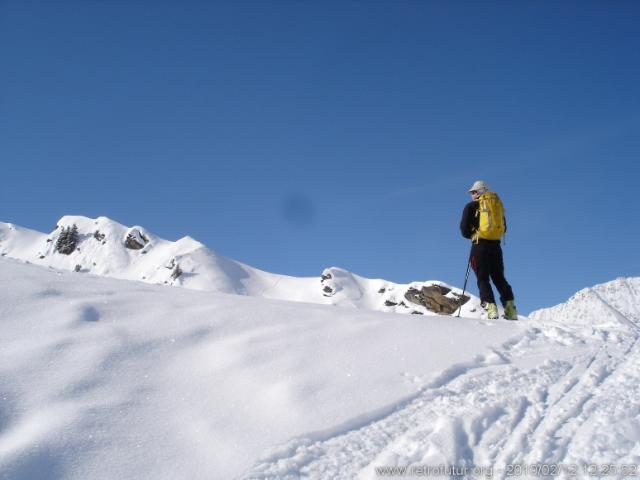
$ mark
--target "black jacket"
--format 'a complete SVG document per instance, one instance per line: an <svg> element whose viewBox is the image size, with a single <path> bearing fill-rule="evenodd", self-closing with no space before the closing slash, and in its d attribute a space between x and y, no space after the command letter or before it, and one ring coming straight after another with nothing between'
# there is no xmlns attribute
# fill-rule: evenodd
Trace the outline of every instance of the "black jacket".
<svg viewBox="0 0 640 480"><path fill-rule="evenodd" d="M477 213L479 207L479 203L477 200L473 200L464 207L460 224L460 230L463 237L466 238L471 239L473 234L479 227L479 217ZM505 234L507 228L506 219L504 219L505 229Z"/></svg>
<svg viewBox="0 0 640 480"><path fill-rule="evenodd" d="M478 229L479 225L479 216L478 218L477 213L479 206L479 201L473 200L465 206L462 214L462 218L460 224L460 229L461 233L464 238L471 239L474 232Z"/></svg>

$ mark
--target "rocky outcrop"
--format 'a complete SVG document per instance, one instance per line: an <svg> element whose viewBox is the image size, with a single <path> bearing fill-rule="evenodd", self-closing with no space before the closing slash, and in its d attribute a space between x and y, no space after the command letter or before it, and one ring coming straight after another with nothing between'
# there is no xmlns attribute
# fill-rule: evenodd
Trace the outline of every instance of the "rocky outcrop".
<svg viewBox="0 0 640 480"><path fill-rule="evenodd" d="M183 273L183 271L178 262L176 258L172 258L169 263L165 264L165 268L171 270L170 277L171 280L174 281L178 279ZM164 283L168 283L166 280Z"/></svg>
<svg viewBox="0 0 640 480"><path fill-rule="evenodd" d="M322 292L323 296L327 297L331 297L336 293L336 289L333 284L332 279L333 281L333 276L330 272L329 269L325 269L321 275L321 280Z"/></svg>
<svg viewBox="0 0 640 480"><path fill-rule="evenodd" d="M405 299L412 303L422 306L433 312L440 314L445 314L449 315L455 312L460 306L465 304L471 298L468 296L461 296L450 289L441 285L433 284L435 285L424 286L419 290L413 287L409 288L405 294Z"/></svg>
<svg viewBox="0 0 640 480"><path fill-rule="evenodd" d="M183 272L178 263L176 263L171 273L171 277L174 281L178 279L183 273Z"/></svg>
<svg viewBox="0 0 640 480"><path fill-rule="evenodd" d="M55 250L59 253L66 255L70 255L72 253L76 250L79 238L78 228L76 224L72 224L74 225L62 229L60 234L56 243Z"/></svg>
<svg viewBox="0 0 640 480"><path fill-rule="evenodd" d="M132 250L140 250L146 246L149 242L149 240L140 230L136 228L132 228L128 233L126 237L124 242L126 247Z"/></svg>

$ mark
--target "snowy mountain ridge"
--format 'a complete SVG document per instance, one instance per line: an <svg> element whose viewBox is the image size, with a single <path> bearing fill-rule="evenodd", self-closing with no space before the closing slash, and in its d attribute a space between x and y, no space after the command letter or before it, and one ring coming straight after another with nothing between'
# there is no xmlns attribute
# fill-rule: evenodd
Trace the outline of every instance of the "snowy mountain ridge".
<svg viewBox="0 0 640 480"><path fill-rule="evenodd" d="M529 316L531 320L548 323L553 322L604 329L615 327L621 327L640 330L640 277L630 277L626 278L620 278L601 284L585 288L577 292L564 303L532 312Z"/></svg>
<svg viewBox="0 0 640 480"><path fill-rule="evenodd" d="M449 313L457 307L462 291L443 282L433 281L398 284L381 279L368 279L337 267L326 268L319 277L300 278L266 272L222 256L190 237L186 236L174 242L162 239L140 226L128 227L106 217L91 218L70 215L61 217L52 233L46 234L0 221L0 255L9 257L52 268L128 280L200 290L302 302L325 304L388 312L433 315L437 313ZM467 301L462 308L462 314L471 317L480 317L482 312L477 296L465 295ZM78 233L69 234L75 224ZM70 241L69 235L77 237Z"/></svg>

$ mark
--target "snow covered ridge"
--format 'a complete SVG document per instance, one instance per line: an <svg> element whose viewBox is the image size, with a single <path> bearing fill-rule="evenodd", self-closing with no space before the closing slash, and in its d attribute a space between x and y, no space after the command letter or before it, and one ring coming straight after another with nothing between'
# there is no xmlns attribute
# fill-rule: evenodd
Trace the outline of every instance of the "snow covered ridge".
<svg viewBox="0 0 640 480"><path fill-rule="evenodd" d="M47 234L0 222L0 255L14 258L51 268L155 284L177 286L195 290L211 291L293 301L334 305L378 311L425 315L446 314L456 310L461 293L459 289L438 281L414 282L410 284L398 284L380 279L367 279L341 268L331 267L324 270L319 277L300 278L266 272L220 255L188 236L173 242L161 239L141 226L127 227L106 217L90 218L79 216L63 216L52 232ZM481 317L479 298L465 294L466 302L462 308L462 315L469 317Z"/></svg>
<svg viewBox="0 0 640 480"><path fill-rule="evenodd" d="M612 327L621 327L633 330L640 330L640 277L621 278L581 290L575 294L566 302L556 306L535 311L528 316L532 320L547 323L551 322L604 329Z"/></svg>

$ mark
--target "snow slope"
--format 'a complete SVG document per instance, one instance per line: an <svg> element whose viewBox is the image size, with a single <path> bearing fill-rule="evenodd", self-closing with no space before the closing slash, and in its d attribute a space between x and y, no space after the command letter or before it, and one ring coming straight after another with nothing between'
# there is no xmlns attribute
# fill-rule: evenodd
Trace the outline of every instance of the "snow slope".
<svg viewBox="0 0 640 480"><path fill-rule="evenodd" d="M355 429L317 439L294 439L269 453L242 477L256 479L335 478L375 479L383 477L450 478L446 475L425 474L427 467L454 466L459 468L450 471L468 478L509 478L628 478L640 474L640 359L639 337L640 278L626 278L582 290L563 305L534 312L520 336L495 348L490 354L470 362L452 366L441 375L441 380L424 386L413 399Z"/></svg>
<svg viewBox="0 0 640 480"><path fill-rule="evenodd" d="M230 478L240 475L268 448L300 435L321 438L348 430L393 409L398 402L415 396L421 386L434 380L453 363L464 363L486 353L494 342L505 342L523 329L513 321L490 325L478 320L386 314L172 288L54 271L0 258L0 346L0 383L3 387L0 408L0 472L7 478Z"/></svg>
<svg viewBox="0 0 640 480"><path fill-rule="evenodd" d="M507 476L499 470L512 463L576 465L577 478L589 478L585 471L592 463L637 464L640 460L640 351L638 347L639 278L622 279L581 292L564 305L534 313L531 320L514 322L432 316L400 315L165 287L52 270L5 258L0 263L0 477L10 479L53 478L78 479L381 478L388 469L442 464L493 468L495 479Z"/></svg>
<svg viewBox="0 0 640 480"><path fill-rule="evenodd" d="M405 300L405 294L411 287L419 290L424 286L439 284L451 290L446 296L453 298L462 293L459 289L438 281L416 282L406 285L378 279L366 279L346 270L335 267L325 269L319 277L300 278L265 272L220 255L190 237L184 237L174 242L161 239L141 226L127 227L105 217L93 219L80 216L64 216L58 222L53 232L49 235L10 224L0 222L0 255L24 260L36 264L84 273L156 284L164 284L192 289L313 303L327 304L378 311L435 315L428 308ZM78 226L79 242L73 252L68 255L59 253L55 247L61 232L73 225ZM463 315L480 318L482 312L478 298L470 295L470 299L462 308Z"/></svg>

